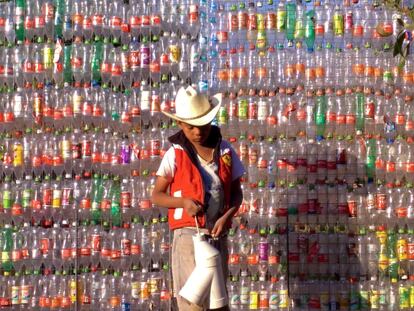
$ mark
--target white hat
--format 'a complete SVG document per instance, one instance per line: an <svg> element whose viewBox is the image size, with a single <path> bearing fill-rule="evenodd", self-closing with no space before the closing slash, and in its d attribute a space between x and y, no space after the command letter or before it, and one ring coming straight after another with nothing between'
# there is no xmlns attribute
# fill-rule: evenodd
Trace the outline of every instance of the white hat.
<svg viewBox="0 0 414 311"><path fill-rule="evenodd" d="M178 90L175 102L176 115L167 112L163 112L164 114L173 119L195 126L202 126L210 123L217 114L222 102L222 94L217 94L212 97L212 104L205 95L198 93L195 89L190 86L186 88L182 87Z"/></svg>

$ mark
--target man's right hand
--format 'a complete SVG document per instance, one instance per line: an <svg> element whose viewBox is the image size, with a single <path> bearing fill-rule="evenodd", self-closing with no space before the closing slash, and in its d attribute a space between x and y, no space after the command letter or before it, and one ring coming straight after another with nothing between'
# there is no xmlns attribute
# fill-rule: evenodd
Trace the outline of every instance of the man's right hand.
<svg viewBox="0 0 414 311"><path fill-rule="evenodd" d="M202 206L203 205L199 204L191 199L183 198L183 207L186 212L191 216L195 216L202 210Z"/></svg>

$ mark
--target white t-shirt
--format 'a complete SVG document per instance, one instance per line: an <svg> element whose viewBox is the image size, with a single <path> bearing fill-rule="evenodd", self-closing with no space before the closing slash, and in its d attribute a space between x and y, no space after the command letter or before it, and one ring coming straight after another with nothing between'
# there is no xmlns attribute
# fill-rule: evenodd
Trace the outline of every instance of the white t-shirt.
<svg viewBox="0 0 414 311"><path fill-rule="evenodd" d="M207 228L211 229L214 225L215 221L217 220L222 208L224 207L224 193L220 179L218 175L218 166L214 161L210 162L207 162L199 156L197 154L200 165L200 173L201 173L205 189L205 200L208 204L206 213L207 223ZM161 176L166 178L170 181L172 181L176 170L175 155L174 147L170 147L164 156L157 172L157 176ZM222 147L224 150L228 148L231 152L232 164L232 181L233 181L242 176L245 172L244 168L235 151L227 141L222 141Z"/></svg>

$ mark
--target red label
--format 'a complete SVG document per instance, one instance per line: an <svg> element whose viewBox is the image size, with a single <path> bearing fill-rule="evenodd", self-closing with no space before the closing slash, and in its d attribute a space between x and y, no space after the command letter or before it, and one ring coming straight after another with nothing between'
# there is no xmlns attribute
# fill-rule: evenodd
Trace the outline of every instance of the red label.
<svg viewBox="0 0 414 311"><path fill-rule="evenodd" d="M111 73L111 64L109 63L102 63L101 66L101 72L104 73Z"/></svg>
<svg viewBox="0 0 414 311"><path fill-rule="evenodd" d="M399 207L395 209L395 211L397 218L406 218L408 214L408 210L407 207Z"/></svg>
<svg viewBox="0 0 414 311"><path fill-rule="evenodd" d="M47 255L49 251L50 245L50 240L47 238L44 238L40 239L40 241L41 247L40 245L41 252L43 255Z"/></svg>
<svg viewBox="0 0 414 311"><path fill-rule="evenodd" d="M111 250L111 259L119 259L121 256L121 250Z"/></svg>
<svg viewBox="0 0 414 311"><path fill-rule="evenodd" d="M80 203L80 207L84 209L90 209L91 207L91 200L88 198L83 198Z"/></svg>
<svg viewBox="0 0 414 311"><path fill-rule="evenodd" d="M66 249L62 249L61 252L61 258L64 260L69 259L71 256L72 250L67 248Z"/></svg>
<svg viewBox="0 0 414 311"><path fill-rule="evenodd" d="M114 16L111 19L111 26L114 27L120 27L122 23L122 19L120 17Z"/></svg>
<svg viewBox="0 0 414 311"><path fill-rule="evenodd" d="M375 115L375 104L372 102L367 102L365 106L365 117L370 119L374 119Z"/></svg>
<svg viewBox="0 0 414 311"><path fill-rule="evenodd" d="M131 254L131 241L128 239L122 239L121 242L121 255L124 256L130 256Z"/></svg>
<svg viewBox="0 0 414 311"><path fill-rule="evenodd" d="M328 111L326 115L327 121L330 122L337 122L337 117L336 113L332 111Z"/></svg>
<svg viewBox="0 0 414 311"><path fill-rule="evenodd" d="M346 115L337 115L336 120L337 124L346 124Z"/></svg>
<svg viewBox="0 0 414 311"><path fill-rule="evenodd" d="M354 115L346 115L346 124L355 124L356 122L356 116Z"/></svg>
<svg viewBox="0 0 414 311"><path fill-rule="evenodd" d="M387 199L385 194L377 193L375 199L375 205L377 210L385 210L387 205L386 202Z"/></svg>
<svg viewBox="0 0 414 311"><path fill-rule="evenodd" d="M268 116L267 119L267 124L271 126L273 125L273 126L278 124L277 117L275 116Z"/></svg>
<svg viewBox="0 0 414 311"><path fill-rule="evenodd" d="M389 172L395 172L396 168L396 163L394 162L387 161L386 164L386 171Z"/></svg>
<svg viewBox="0 0 414 311"><path fill-rule="evenodd" d="M97 252L101 251L101 236L97 234L93 234L91 238L91 241L92 251Z"/></svg>
<svg viewBox="0 0 414 311"><path fill-rule="evenodd" d="M397 114L395 117L395 123L398 125L405 125L405 115L403 114Z"/></svg>
<svg viewBox="0 0 414 311"><path fill-rule="evenodd" d="M259 255L257 254L249 254L247 257L247 261L248 265L257 265L259 262Z"/></svg>
<svg viewBox="0 0 414 311"><path fill-rule="evenodd" d="M140 245L136 244L131 244L131 254L134 255L138 255L141 253L140 249L141 251Z"/></svg>
<svg viewBox="0 0 414 311"><path fill-rule="evenodd" d="M103 25L103 16L101 15L94 15L92 18L92 24L95 26L99 26Z"/></svg>
<svg viewBox="0 0 414 311"><path fill-rule="evenodd" d="M40 210L41 208L41 201L39 200L32 200L31 203L31 208L35 210Z"/></svg>
<svg viewBox="0 0 414 311"><path fill-rule="evenodd" d="M406 164L406 172L411 173L413 173L414 171L414 162L409 162L407 163Z"/></svg>
<svg viewBox="0 0 414 311"><path fill-rule="evenodd" d="M408 243L408 260L412 261L413 259L414 261L414 243Z"/></svg>
<svg viewBox="0 0 414 311"><path fill-rule="evenodd" d="M130 19L130 23L131 27L139 27L141 24L141 18L138 16L131 16Z"/></svg>
<svg viewBox="0 0 414 311"><path fill-rule="evenodd" d="M141 200L139 205L141 209L147 209L151 208L151 202L152 201L143 199Z"/></svg>
<svg viewBox="0 0 414 311"><path fill-rule="evenodd" d="M151 25L160 25L161 23L161 17L158 15L152 15L151 18Z"/></svg>
<svg viewBox="0 0 414 311"><path fill-rule="evenodd" d="M42 194L42 201L43 205L51 205L52 201L52 189L48 188L47 189L43 189Z"/></svg>
<svg viewBox="0 0 414 311"><path fill-rule="evenodd" d="M111 203L112 202L108 199L103 199L101 202L101 208L102 210L106 210L110 209Z"/></svg>
<svg viewBox="0 0 414 311"><path fill-rule="evenodd" d="M12 210L11 211L13 216L18 216L23 214L23 210L22 206L18 203L13 203L12 208Z"/></svg>
<svg viewBox="0 0 414 311"><path fill-rule="evenodd" d="M120 204L121 208L127 208L131 207L131 193L129 192L121 192Z"/></svg>
<svg viewBox="0 0 414 311"><path fill-rule="evenodd" d="M18 261L21 260L23 256L22 255L22 251L20 250L13 250L11 254L12 260L12 261L16 262L14 261Z"/></svg>
<svg viewBox="0 0 414 311"><path fill-rule="evenodd" d="M120 76L122 73L122 67L120 65L114 64L113 63L111 70L111 74L114 76Z"/></svg>
<svg viewBox="0 0 414 311"><path fill-rule="evenodd" d="M84 247L80 248L80 255L86 257L87 257L91 255L91 248L87 247Z"/></svg>
<svg viewBox="0 0 414 311"><path fill-rule="evenodd" d="M240 258L239 254L229 254L228 260L228 264L231 265L238 265L240 262Z"/></svg>
<svg viewBox="0 0 414 311"><path fill-rule="evenodd" d="M80 57L72 57L71 62L72 67L75 68L81 68L83 64L83 59Z"/></svg>
<svg viewBox="0 0 414 311"><path fill-rule="evenodd" d="M347 202L348 208L349 217L353 218L357 217L357 206L356 201L349 201Z"/></svg>

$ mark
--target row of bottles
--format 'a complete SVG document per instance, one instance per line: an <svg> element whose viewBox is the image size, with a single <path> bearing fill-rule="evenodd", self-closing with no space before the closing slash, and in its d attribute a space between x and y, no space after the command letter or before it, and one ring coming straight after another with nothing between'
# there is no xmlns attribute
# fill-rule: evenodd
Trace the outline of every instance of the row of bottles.
<svg viewBox="0 0 414 311"><path fill-rule="evenodd" d="M64 131L56 130L49 128L33 130L29 128L24 133L17 131L13 133L7 132L2 136L1 171L10 177L13 173L16 177L22 178L23 174L29 175L33 173L37 175L54 173L58 175L65 173L70 173L80 174L85 171L90 171L115 174L129 177L136 170L135 174L148 175L156 171L163 155L169 147L167 139L172 132L167 128L153 128L145 130L144 133L133 132L128 135L114 132L107 128L103 130L96 128L92 130L87 127L83 129L67 127Z"/></svg>
<svg viewBox="0 0 414 311"><path fill-rule="evenodd" d="M312 280L300 283L298 279L290 280L290 298L288 294L288 282L283 278L272 277L270 278L265 275L255 276L242 275L241 280L233 279L230 283L230 289L229 293L231 310L304 310L309 311L326 310L412 310L414 303L413 297L414 291L413 281L398 284L387 280L374 278L359 283L353 279L334 281L316 281Z"/></svg>
<svg viewBox="0 0 414 311"><path fill-rule="evenodd" d="M41 273L39 271L5 272L0 276L0 296L1 308L7 310L118 310L129 310L133 311L144 310L155 310L166 311L170 310L171 288L167 270L139 269L135 266L131 271L125 272L110 270L97 271L89 268L84 268L77 271L70 269L52 271L46 270Z"/></svg>
<svg viewBox="0 0 414 311"><path fill-rule="evenodd" d="M224 48L235 48L249 44L254 44L259 49L286 45L291 47L296 43L306 44L308 50L312 52L314 48L326 44L334 44L336 48L351 45L358 47L369 44L378 49L391 45L402 28L397 22L398 18L403 19L406 23L410 20L408 16L403 16L392 7L384 7L377 1L293 1L289 0L271 1L217 1L211 3L209 12L210 36L213 47ZM411 4L407 1L402 4L406 9Z"/></svg>
<svg viewBox="0 0 414 311"><path fill-rule="evenodd" d="M170 248L168 228L166 218L162 217L161 219L155 218L150 222L146 221L142 222L135 220L131 223L124 223L122 227L111 227L105 222L101 225L94 221L68 224L66 219L61 226L57 223L51 224L43 221L40 226L32 226L26 222L19 226L12 227L7 223L0 233L0 247L2 254L1 269L7 272L14 271L19 272L26 271L60 270L75 267L99 269L111 269L119 271L128 271L134 266L156 269L169 268L169 252Z"/></svg>
<svg viewBox="0 0 414 311"><path fill-rule="evenodd" d="M3 2L1 7L3 24L0 30L0 40L6 40L10 43L22 43L26 40L33 41L39 38L45 38L49 39L62 38L69 40L76 36L82 37L89 40L95 35L110 39L115 44L128 44L132 36L147 35L158 35L162 32L176 30L196 37L200 29L201 20L205 15L205 3L193 0L189 1L123 1L119 0L115 1L97 0L88 2L83 0L61 1L38 0L34 2L20 0Z"/></svg>
<svg viewBox="0 0 414 311"><path fill-rule="evenodd" d="M50 224L70 223L77 221L89 223L91 221L98 225L104 224L111 227L118 227L129 226L134 219L139 217L148 223L160 215L165 216L166 210L157 208L151 204L151 192L154 185L155 177L144 175L140 177L136 174L128 178L120 179L119 175L96 174L92 175L85 171L83 176L67 174L63 177L59 175L53 178L49 175L33 177L27 174L24 179L14 178L6 176L2 183L1 190L1 219L1 223L12 224L16 226L29 222L36 224ZM165 224L166 219L162 218Z"/></svg>

